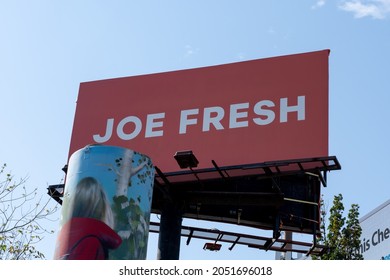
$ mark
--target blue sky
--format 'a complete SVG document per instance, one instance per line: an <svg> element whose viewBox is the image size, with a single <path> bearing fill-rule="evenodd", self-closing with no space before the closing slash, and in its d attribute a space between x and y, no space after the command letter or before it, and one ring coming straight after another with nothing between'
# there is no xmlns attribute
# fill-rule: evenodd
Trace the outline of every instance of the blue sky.
<svg viewBox="0 0 390 280"><path fill-rule="evenodd" d="M165 1L42 1L0 1L0 122L0 163L6 163L15 175L21 177L28 176L27 187L38 187L45 197L47 185L60 183L64 177L61 169L66 163L79 86L81 82L199 67L327 49L331 50L329 61L329 113L329 155L337 155L343 170L331 172L328 177L328 187L322 190L327 203L331 204L334 195L342 192L347 210L352 203L359 203L361 216L390 198L390 189L388 185L389 152L390 90L390 0L348 1L318 1L314 0L294 1L237 1L225 0ZM241 247L228 252L226 244L219 253L202 251L203 243L191 242L189 247L182 241L181 259L272 259L274 254ZM51 259L56 234L45 237L38 247ZM148 258L155 259L157 237L151 234ZM47 222L47 226L55 230L59 222Z"/></svg>

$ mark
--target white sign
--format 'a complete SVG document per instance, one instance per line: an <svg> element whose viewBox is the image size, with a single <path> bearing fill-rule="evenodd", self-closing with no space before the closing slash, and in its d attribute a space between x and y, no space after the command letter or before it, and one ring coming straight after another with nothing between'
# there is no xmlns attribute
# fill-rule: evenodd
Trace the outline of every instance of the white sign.
<svg viewBox="0 0 390 280"><path fill-rule="evenodd" d="M374 260L383 259L390 260L390 218L389 220L390 212L390 199L388 201L379 206L375 209L360 219L360 224L362 229L361 242L360 252L363 256L365 260Z"/></svg>

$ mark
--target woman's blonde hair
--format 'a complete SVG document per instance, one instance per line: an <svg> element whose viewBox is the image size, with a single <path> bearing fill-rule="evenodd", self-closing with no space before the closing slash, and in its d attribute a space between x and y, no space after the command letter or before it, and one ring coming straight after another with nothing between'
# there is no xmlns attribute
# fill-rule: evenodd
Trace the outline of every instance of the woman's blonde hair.
<svg viewBox="0 0 390 280"><path fill-rule="evenodd" d="M73 194L69 197L71 201L69 201L69 209L70 213L69 218L77 217L92 218L100 220L104 222L113 229L114 227L114 223L113 214L108 199L104 190L97 180L92 177L86 177L81 179L75 188Z"/></svg>

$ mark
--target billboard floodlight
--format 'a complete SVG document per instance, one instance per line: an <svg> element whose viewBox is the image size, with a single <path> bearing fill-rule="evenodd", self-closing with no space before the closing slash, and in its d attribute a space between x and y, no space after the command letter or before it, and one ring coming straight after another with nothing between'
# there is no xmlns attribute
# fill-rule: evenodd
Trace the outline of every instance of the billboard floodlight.
<svg viewBox="0 0 390 280"><path fill-rule="evenodd" d="M181 169L197 167L199 162L191 150L186 150L188 151L179 151L175 153L174 157L179 165Z"/></svg>
<svg viewBox="0 0 390 280"><path fill-rule="evenodd" d="M215 251L219 251L220 250L222 245L221 244L213 243L205 243L204 247L202 248L205 250Z"/></svg>

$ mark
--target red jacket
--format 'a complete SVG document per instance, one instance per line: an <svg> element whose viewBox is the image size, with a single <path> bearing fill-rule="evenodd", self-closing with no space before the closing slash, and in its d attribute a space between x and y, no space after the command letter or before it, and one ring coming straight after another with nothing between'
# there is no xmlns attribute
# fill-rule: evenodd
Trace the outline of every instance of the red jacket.
<svg viewBox="0 0 390 280"><path fill-rule="evenodd" d="M73 218L63 226L58 236L54 258L55 259L83 260L106 259L108 258L108 249L114 249L118 248L122 241L119 235L107 225L103 222L92 218Z"/></svg>

